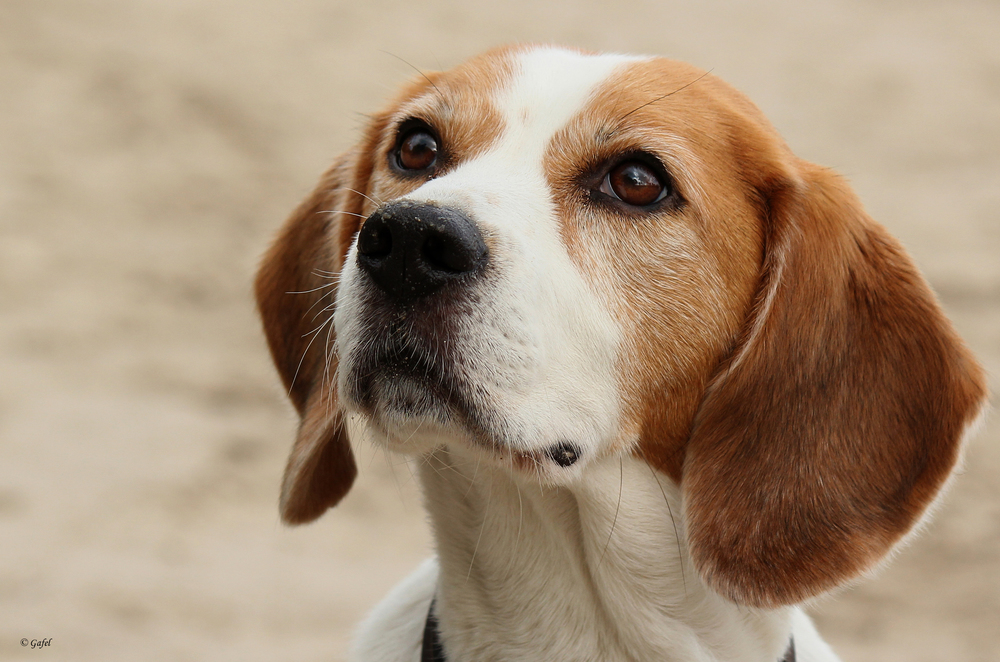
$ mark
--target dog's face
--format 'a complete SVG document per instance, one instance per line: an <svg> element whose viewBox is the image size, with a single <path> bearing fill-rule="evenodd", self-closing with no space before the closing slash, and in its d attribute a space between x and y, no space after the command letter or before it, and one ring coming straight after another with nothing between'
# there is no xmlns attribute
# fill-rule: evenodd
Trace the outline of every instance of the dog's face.
<svg viewBox="0 0 1000 662"><path fill-rule="evenodd" d="M660 59L591 55L549 48L507 48L488 53L456 69L419 78L371 122L362 144L342 158L290 220L258 276L258 296L272 352L304 421L286 475L282 514L290 521L310 520L344 496L355 474L342 426L342 412L359 412L381 441L397 451L426 454L441 443L553 484L584 480L588 462L610 454L635 453L682 485L691 553L707 582L736 601L763 606L790 603L826 589L873 565L914 524L952 468L961 436L983 398L982 377L900 247L866 216L846 186L831 173L796 159L753 105L726 84L687 65Z"/></svg>
<svg viewBox="0 0 1000 662"><path fill-rule="evenodd" d="M751 302L761 259L761 230L747 192L739 189L739 166L720 144L702 139L713 127L684 120L692 107L700 107L702 116L720 113L718 101L694 83L703 73L668 62L547 50L493 54L422 83L395 106L379 127L360 234L350 247L341 274L334 321L339 368L338 389L341 407L361 412L393 449L424 452L448 439L554 481L573 480L592 457L637 447L651 398L673 390L689 401L673 423L686 434L694 408L689 388L700 397L710 373L734 339ZM706 199L699 181L723 182L716 198ZM644 107L664 89L681 92Z"/></svg>

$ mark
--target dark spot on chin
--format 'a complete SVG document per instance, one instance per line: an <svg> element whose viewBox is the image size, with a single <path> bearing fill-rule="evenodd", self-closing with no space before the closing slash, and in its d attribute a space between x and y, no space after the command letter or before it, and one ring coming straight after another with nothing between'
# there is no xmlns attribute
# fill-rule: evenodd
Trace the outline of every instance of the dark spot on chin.
<svg viewBox="0 0 1000 662"><path fill-rule="evenodd" d="M548 449L547 454L555 463L562 467L568 467L576 463L580 456L580 452L576 446L568 442L562 442Z"/></svg>

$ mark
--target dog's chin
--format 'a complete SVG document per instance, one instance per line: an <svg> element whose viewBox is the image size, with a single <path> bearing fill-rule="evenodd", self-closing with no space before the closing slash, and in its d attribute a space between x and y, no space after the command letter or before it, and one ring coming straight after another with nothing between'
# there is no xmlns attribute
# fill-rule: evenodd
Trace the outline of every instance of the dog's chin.
<svg viewBox="0 0 1000 662"><path fill-rule="evenodd" d="M391 450L406 454L422 454L443 443L452 442L472 443L471 435L462 424L455 406L422 379L412 376L396 376L391 379L377 379L364 395L364 405L359 408L376 440Z"/></svg>
<svg viewBox="0 0 1000 662"><path fill-rule="evenodd" d="M345 398L348 409L359 413L368 430L370 441L393 452L410 456L422 456L444 446L450 452L480 462L490 463L516 474L551 484L563 484L575 479L585 462L576 462L582 456L579 447L566 442L533 449L508 438L509 431L490 427L489 420L499 420L496 415L486 414L467 405L458 385L452 384L452 388L443 388L439 379L429 379L424 375L400 374L396 369L384 372L376 370L365 384L365 391Z"/></svg>
<svg viewBox="0 0 1000 662"><path fill-rule="evenodd" d="M411 347L396 347L375 351L349 362L339 384L341 401L345 408L361 415L375 442L393 451L408 454L423 454L445 443L480 444L486 442L481 432L477 435L470 424L476 417L464 396L468 389L460 380L434 362L424 353Z"/></svg>

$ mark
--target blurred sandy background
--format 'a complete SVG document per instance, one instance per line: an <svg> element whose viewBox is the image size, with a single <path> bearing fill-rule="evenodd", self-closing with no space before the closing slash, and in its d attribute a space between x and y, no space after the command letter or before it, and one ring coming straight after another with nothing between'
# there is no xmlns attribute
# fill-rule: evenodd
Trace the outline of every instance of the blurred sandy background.
<svg viewBox="0 0 1000 662"><path fill-rule="evenodd" d="M362 474L347 502L309 528L287 529L277 522L277 485L295 422L269 363L250 297L251 273L270 236L331 160L357 138L363 118L414 72L393 55L426 69L445 68L489 46L513 40L553 41L596 49L664 54L711 68L755 99L799 154L848 174L870 211L910 248L963 334L991 372L994 393L1000 368L1000 5L994 1L769 2L467 2L394 3L372 0L0 0L0 660L340 660L354 623L431 549L410 470L365 447L358 449ZM880 576L817 606L818 625L847 661L985 661L1000 657L1000 428L995 416L969 450L967 467L930 529ZM21 637L54 640L42 651L20 647Z"/></svg>

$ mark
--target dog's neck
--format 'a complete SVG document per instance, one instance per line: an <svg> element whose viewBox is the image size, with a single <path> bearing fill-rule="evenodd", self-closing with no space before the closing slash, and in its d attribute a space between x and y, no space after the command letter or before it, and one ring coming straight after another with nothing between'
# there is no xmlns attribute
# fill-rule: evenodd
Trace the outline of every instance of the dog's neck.
<svg viewBox="0 0 1000 662"><path fill-rule="evenodd" d="M571 487L546 487L465 455L441 448L421 466L420 475L432 521L440 564L437 607L442 636L451 656L457 660L540 659L557 660L778 660L789 642L791 610L759 611L738 607L707 589L692 567L684 540L679 490L674 482L638 459L627 457L593 462Z"/></svg>

